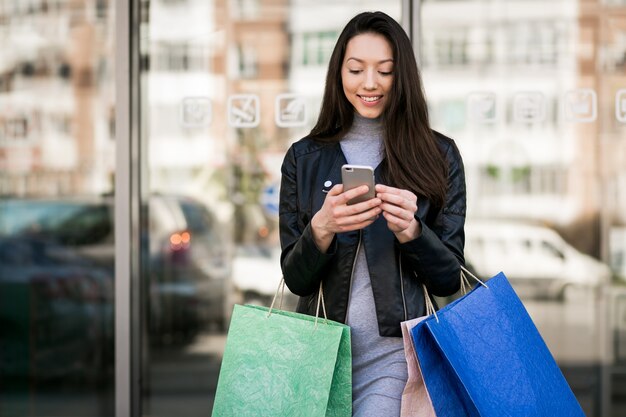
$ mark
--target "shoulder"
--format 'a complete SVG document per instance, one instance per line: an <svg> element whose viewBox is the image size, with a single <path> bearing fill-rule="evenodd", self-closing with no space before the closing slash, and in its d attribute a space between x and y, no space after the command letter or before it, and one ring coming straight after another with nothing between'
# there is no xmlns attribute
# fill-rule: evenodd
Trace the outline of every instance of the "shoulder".
<svg viewBox="0 0 626 417"><path fill-rule="evenodd" d="M452 138L448 137L437 131L432 130L433 135L436 141L438 146L445 158L448 163L453 166L458 165L462 165L462 158L459 150L455 142Z"/></svg>
<svg viewBox="0 0 626 417"><path fill-rule="evenodd" d="M286 154L290 154L294 159L298 159L304 156L310 155L312 156L322 153L326 151L334 150L336 147L336 143L330 142L326 142L318 140L310 136L306 136L292 144Z"/></svg>
<svg viewBox="0 0 626 417"><path fill-rule="evenodd" d="M282 168L283 173L288 172L295 172L297 166L309 166L312 164L318 164L323 158L328 159L327 157L334 154L338 148L338 144L330 142L326 142L315 139L310 136L307 136L293 143L286 152L284 158Z"/></svg>

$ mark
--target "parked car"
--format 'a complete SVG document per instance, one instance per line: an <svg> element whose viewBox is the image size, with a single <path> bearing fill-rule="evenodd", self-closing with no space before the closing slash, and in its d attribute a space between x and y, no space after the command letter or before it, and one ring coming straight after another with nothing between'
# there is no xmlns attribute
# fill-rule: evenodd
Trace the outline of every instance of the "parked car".
<svg viewBox="0 0 626 417"><path fill-rule="evenodd" d="M47 239L27 236L0 237L0 379L9 382L30 379L40 382L54 378L73 377L92 381L107 376L113 365L113 332L112 276L109 271L94 264L72 250Z"/></svg>
<svg viewBox="0 0 626 417"><path fill-rule="evenodd" d="M590 256L580 252L569 244L555 231L545 226L507 221L476 221L469 220L465 226L466 236L465 254L467 260L479 276L490 277L501 271L505 273L515 288L520 290L523 295L527 295L563 300L569 288L595 289L601 284L610 282L611 273L608 266Z"/></svg>
<svg viewBox="0 0 626 417"><path fill-rule="evenodd" d="M216 219L207 207L193 199L181 196L155 194L150 197L148 205L142 208L142 214L146 216L146 226L142 230L142 281L148 313L148 333L152 343L178 343L190 340L202 329L214 323L223 328L226 317L226 303L231 271L231 258L228 251L229 246ZM114 270L114 247L113 196L60 199L16 199L0 200L0 235L17 239L37 237L52 242L59 247L69 248L78 256L109 272L112 278ZM74 261L68 259L69 266Z"/></svg>
<svg viewBox="0 0 626 417"><path fill-rule="evenodd" d="M230 312L229 299L232 259L230 251L230 245L213 213L204 205L193 199L186 197L155 195L150 200L149 248L151 295L149 299L152 303L150 307L153 340L165 342L190 339L202 329L210 325L224 330Z"/></svg>
<svg viewBox="0 0 626 417"><path fill-rule="evenodd" d="M233 262L233 285L236 297L239 303L260 305L269 307L278 288L282 275L280 264L280 246L270 247L263 245L251 245L238 246ZM298 297L285 288L282 308L287 310L294 311L297 304ZM278 298L275 307L279 306Z"/></svg>

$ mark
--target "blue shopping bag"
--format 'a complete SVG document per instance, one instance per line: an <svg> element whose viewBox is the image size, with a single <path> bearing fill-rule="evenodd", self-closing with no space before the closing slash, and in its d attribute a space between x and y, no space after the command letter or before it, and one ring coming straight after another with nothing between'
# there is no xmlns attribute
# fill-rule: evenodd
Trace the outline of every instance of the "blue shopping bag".
<svg viewBox="0 0 626 417"><path fill-rule="evenodd" d="M486 286L479 285L467 294L416 325L411 331L423 378L437 415L448 417L584 417L584 413L529 315L502 272L488 281Z"/></svg>

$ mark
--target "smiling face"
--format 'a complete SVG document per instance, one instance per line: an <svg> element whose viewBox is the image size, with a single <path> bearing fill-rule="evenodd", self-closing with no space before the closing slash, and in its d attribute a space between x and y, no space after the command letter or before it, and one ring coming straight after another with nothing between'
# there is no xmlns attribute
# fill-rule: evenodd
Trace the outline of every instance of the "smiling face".
<svg viewBox="0 0 626 417"><path fill-rule="evenodd" d="M393 54L391 46L384 36L372 33L364 33L354 37L348 42L341 71L344 94L359 115L368 118L377 118L382 114L390 93L393 81Z"/></svg>

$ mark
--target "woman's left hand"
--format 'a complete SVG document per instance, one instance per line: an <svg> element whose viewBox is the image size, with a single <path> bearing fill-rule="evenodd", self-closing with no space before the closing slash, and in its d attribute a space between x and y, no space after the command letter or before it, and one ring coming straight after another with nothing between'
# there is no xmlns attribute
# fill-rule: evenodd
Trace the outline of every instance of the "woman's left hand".
<svg viewBox="0 0 626 417"><path fill-rule="evenodd" d="M396 188L380 184L376 184L376 197L383 201L379 207L383 210L382 214L387 221L388 228L395 234L400 243L405 243L418 237L421 232L421 228L420 223L414 218L417 211L417 196L410 191Z"/></svg>

